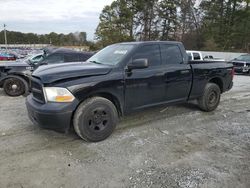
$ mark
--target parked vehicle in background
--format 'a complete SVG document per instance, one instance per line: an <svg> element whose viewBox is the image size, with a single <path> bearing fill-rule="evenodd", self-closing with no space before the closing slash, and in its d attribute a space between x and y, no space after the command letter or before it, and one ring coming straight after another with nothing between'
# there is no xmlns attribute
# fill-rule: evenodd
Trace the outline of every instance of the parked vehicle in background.
<svg viewBox="0 0 250 188"><path fill-rule="evenodd" d="M200 61L198 60L211 61L216 61L214 62L220 61L224 62L225 60L226 59L219 58L215 58L211 55L207 55L203 57L202 52L198 51L186 51L189 58L189 60L196 60Z"/></svg>
<svg viewBox="0 0 250 188"><path fill-rule="evenodd" d="M24 94L28 94L29 90L29 78L33 70L37 68L42 65L47 65L59 63L78 62L83 62L90 58L94 54L90 52L81 52L68 49L64 48L60 48L58 49L47 49L44 54L40 54L28 58L23 61L17 62L13 62L9 63L9 62L0 64L0 87L2 87L7 95L12 96L19 96Z"/></svg>
<svg viewBox="0 0 250 188"><path fill-rule="evenodd" d="M17 58L13 55L6 53L1 53L0 56L0 61L15 61L16 59Z"/></svg>
<svg viewBox="0 0 250 188"><path fill-rule="evenodd" d="M202 59L205 61L220 61L225 62L225 59L219 58L215 58L211 55L207 55L209 56L206 56Z"/></svg>
<svg viewBox="0 0 250 188"><path fill-rule="evenodd" d="M230 61L232 64L233 62L233 64L235 68L235 72L238 73L245 73L250 74L250 54L246 54L242 55Z"/></svg>
<svg viewBox="0 0 250 188"><path fill-rule="evenodd" d="M189 60L203 60L202 53L198 51L186 51L187 54L189 58Z"/></svg>
<svg viewBox="0 0 250 188"><path fill-rule="evenodd" d="M44 53L38 53L40 54L35 54L29 55L22 59L16 60L19 62L25 62L29 64L37 64L37 63L42 61L43 60L45 56Z"/></svg>
<svg viewBox="0 0 250 188"><path fill-rule="evenodd" d="M97 53L84 63L75 63L51 65L38 68L33 72L31 82L31 88L32 94L27 97L26 103L30 119L36 124L44 128L67 132L72 124L77 134L83 139L87 141L100 141L106 138L114 131L119 117L144 108L158 105L169 104L184 103L191 100L197 100L201 110L206 111L212 111L216 109L219 104L221 94L231 89L233 84L233 65L222 62L196 61L189 61L182 43L176 42L132 42L115 44L107 47Z"/></svg>

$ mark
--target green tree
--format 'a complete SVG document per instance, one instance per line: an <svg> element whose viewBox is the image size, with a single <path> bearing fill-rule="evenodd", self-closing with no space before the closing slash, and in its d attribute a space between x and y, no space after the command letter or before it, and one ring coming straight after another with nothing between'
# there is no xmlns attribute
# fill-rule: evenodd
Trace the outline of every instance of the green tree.
<svg viewBox="0 0 250 188"><path fill-rule="evenodd" d="M241 49L246 50L249 42L250 35L249 31L250 31L249 25L250 20L249 13L249 0L222 0L218 1L210 0L204 0L201 4L201 8L203 12L204 16L203 21L203 35L205 36L205 40L209 43L209 41L214 41L216 45L219 50L230 50Z"/></svg>
<svg viewBox="0 0 250 188"><path fill-rule="evenodd" d="M133 40L134 22L133 15L134 17L134 12L132 8L131 8L133 5L133 1L123 0L117 0L119 1L115 1L109 6L105 6L99 18L100 22L96 30L96 35L97 39L101 40L101 41L104 47L105 46L112 43L118 42L129 41Z"/></svg>
<svg viewBox="0 0 250 188"><path fill-rule="evenodd" d="M158 12L160 27L160 32L161 34L160 39L163 40L171 40L175 39L176 32L178 27L178 20L177 13L178 1L174 0L161 0L159 3L158 8Z"/></svg>

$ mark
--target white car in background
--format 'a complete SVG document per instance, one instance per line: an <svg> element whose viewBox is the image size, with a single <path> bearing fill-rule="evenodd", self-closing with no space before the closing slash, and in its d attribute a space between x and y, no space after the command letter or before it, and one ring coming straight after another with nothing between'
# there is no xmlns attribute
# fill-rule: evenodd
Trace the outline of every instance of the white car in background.
<svg viewBox="0 0 250 188"><path fill-rule="evenodd" d="M186 51L187 55L188 53L189 59L190 60L203 60L202 53L198 51Z"/></svg>
<svg viewBox="0 0 250 188"><path fill-rule="evenodd" d="M226 60L225 59L219 58L215 58L211 55L206 55L204 58L201 52L199 51L186 51L187 54L189 58L189 60L196 61L200 61L198 60L205 61L218 61L222 62Z"/></svg>

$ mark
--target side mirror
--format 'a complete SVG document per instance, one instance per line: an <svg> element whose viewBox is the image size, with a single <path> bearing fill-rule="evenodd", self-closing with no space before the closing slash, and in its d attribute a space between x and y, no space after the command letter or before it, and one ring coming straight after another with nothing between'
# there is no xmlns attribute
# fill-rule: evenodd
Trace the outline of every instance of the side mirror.
<svg viewBox="0 0 250 188"><path fill-rule="evenodd" d="M133 69L143 69L148 67L148 60L146 59L136 59L132 61L133 62L128 64L128 69L132 70Z"/></svg>

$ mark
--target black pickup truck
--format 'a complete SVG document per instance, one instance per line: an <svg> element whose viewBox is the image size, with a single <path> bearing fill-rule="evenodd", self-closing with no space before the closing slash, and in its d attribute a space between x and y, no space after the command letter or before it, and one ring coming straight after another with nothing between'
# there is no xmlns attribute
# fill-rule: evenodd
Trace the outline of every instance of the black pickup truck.
<svg viewBox="0 0 250 188"><path fill-rule="evenodd" d="M129 113L149 107L160 105L167 105L187 102L191 100L197 99L200 108L204 111L212 111L216 109L220 101L220 94L232 89L234 71L233 66L227 63L202 61L188 62L188 57L182 44L178 42L158 42L134 42L114 44L103 49L93 56L86 63L70 63L66 65L59 64L44 67L40 67L33 73L32 80L32 94L27 97L26 104L29 116L32 121L44 128L65 132L73 125L76 132L81 138L87 141L100 141L106 138L113 132L120 117Z"/></svg>
<svg viewBox="0 0 250 188"><path fill-rule="evenodd" d="M0 63L0 88L2 87L7 95L12 96L19 96L25 94L27 94L29 90L29 78L33 70L37 68L42 65L46 65L58 63L79 62L79 61L84 62L94 54L91 52L81 52L65 48L48 48L44 50L44 54L40 54L43 56L39 62L38 60L38 62L27 59L21 62L12 62Z"/></svg>

